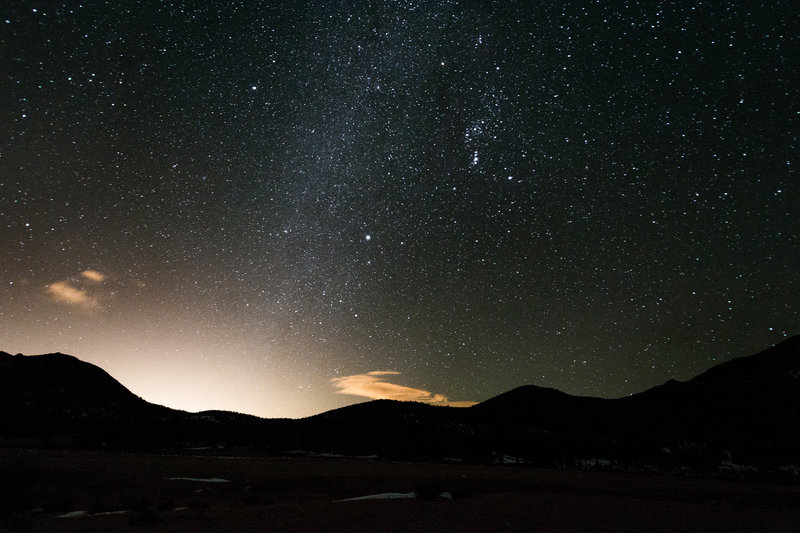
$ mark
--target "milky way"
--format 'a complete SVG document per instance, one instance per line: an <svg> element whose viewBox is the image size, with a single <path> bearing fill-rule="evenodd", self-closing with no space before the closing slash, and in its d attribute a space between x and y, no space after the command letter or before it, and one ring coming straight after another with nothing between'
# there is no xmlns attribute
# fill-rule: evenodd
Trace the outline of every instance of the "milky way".
<svg viewBox="0 0 800 533"><path fill-rule="evenodd" d="M303 416L361 400L341 393L340 383L382 383L441 401L479 401L527 382L583 395L618 397L673 379L687 379L720 361L755 352L800 331L800 204L797 147L800 130L800 5L783 1L752 10L732 2L387 2L380 8L365 2L231 2L114 2L20 3L4 11L0 36L3 60L0 115L0 350L25 353L66 352L99 365L144 399L190 410L221 408L272 416Z"/></svg>

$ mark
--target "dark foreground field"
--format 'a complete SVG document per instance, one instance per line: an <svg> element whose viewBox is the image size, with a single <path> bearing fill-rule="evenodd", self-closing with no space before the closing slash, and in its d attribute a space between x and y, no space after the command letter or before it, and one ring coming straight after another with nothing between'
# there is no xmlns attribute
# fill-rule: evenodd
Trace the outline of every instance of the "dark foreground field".
<svg viewBox="0 0 800 533"><path fill-rule="evenodd" d="M107 453L38 451L0 449L0 532L31 531L187 531L719 531L797 531L800 523L800 488L669 476L551 470L517 467L393 463L364 460L239 458ZM421 497L413 499L346 501L337 500L379 493L408 493L416 491ZM58 517L73 511L86 511L85 516ZM435 497L446 490L453 499ZM207 481L215 477L229 482ZM198 478L204 481L168 478Z"/></svg>

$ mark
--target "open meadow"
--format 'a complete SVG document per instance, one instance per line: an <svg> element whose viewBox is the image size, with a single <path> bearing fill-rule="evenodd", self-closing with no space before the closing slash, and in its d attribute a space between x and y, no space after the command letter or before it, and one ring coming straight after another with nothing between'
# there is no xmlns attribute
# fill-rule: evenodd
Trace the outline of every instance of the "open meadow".
<svg viewBox="0 0 800 533"><path fill-rule="evenodd" d="M661 531L796 531L800 520L800 487L673 476L543 469L529 467L387 462L365 459L236 457L1 449L0 454L0 532L25 531L68 532L135 531ZM394 498L339 501L384 493Z"/></svg>

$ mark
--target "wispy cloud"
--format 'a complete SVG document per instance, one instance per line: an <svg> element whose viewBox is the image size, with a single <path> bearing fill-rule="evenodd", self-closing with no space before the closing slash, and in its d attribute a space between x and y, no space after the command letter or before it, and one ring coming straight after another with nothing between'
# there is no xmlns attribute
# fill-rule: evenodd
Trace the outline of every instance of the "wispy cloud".
<svg viewBox="0 0 800 533"><path fill-rule="evenodd" d="M106 279L106 275L102 273L95 270L86 270L80 274L85 278L91 281L99 283L104 281Z"/></svg>
<svg viewBox="0 0 800 533"><path fill-rule="evenodd" d="M51 284L46 287L47 292L52 299L59 302L80 307L87 309L94 309L99 306L99 302L97 298L91 295L86 290L71 285L69 281L59 281Z"/></svg>
<svg viewBox="0 0 800 533"><path fill-rule="evenodd" d="M435 394L429 391L397 384L386 381L386 377L400 375L400 372L392 371L373 371L367 373L341 377L332 379L332 383L337 389L338 393L365 397L373 399L389 399L403 401L413 401L437 405L442 405L458 407L469 407L477 402L461 401L450 401L447 396L440 394Z"/></svg>
<svg viewBox="0 0 800 533"><path fill-rule="evenodd" d="M74 278L57 281L44 287L46 294L54 301L87 310L93 310L98 309L101 305L101 299L103 295L102 289L98 287L90 288L89 284L94 286L102 284L106 279L107 275L95 270L87 270L80 273L81 278Z"/></svg>

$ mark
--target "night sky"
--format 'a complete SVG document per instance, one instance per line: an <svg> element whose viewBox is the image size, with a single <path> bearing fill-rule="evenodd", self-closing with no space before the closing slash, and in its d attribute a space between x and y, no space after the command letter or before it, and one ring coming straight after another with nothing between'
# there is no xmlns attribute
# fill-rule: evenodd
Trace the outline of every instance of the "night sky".
<svg viewBox="0 0 800 533"><path fill-rule="evenodd" d="M193 411L216 408L272 417L299 417L379 396L440 403L480 401L526 383L556 388L572 394L620 398L672 379L685 380L721 361L756 352L800 331L800 3L780 0L758 8L747 2L454 2L211 2L8 2L0 23L0 350L33 354L60 351L101 366L135 393L153 402Z"/></svg>

